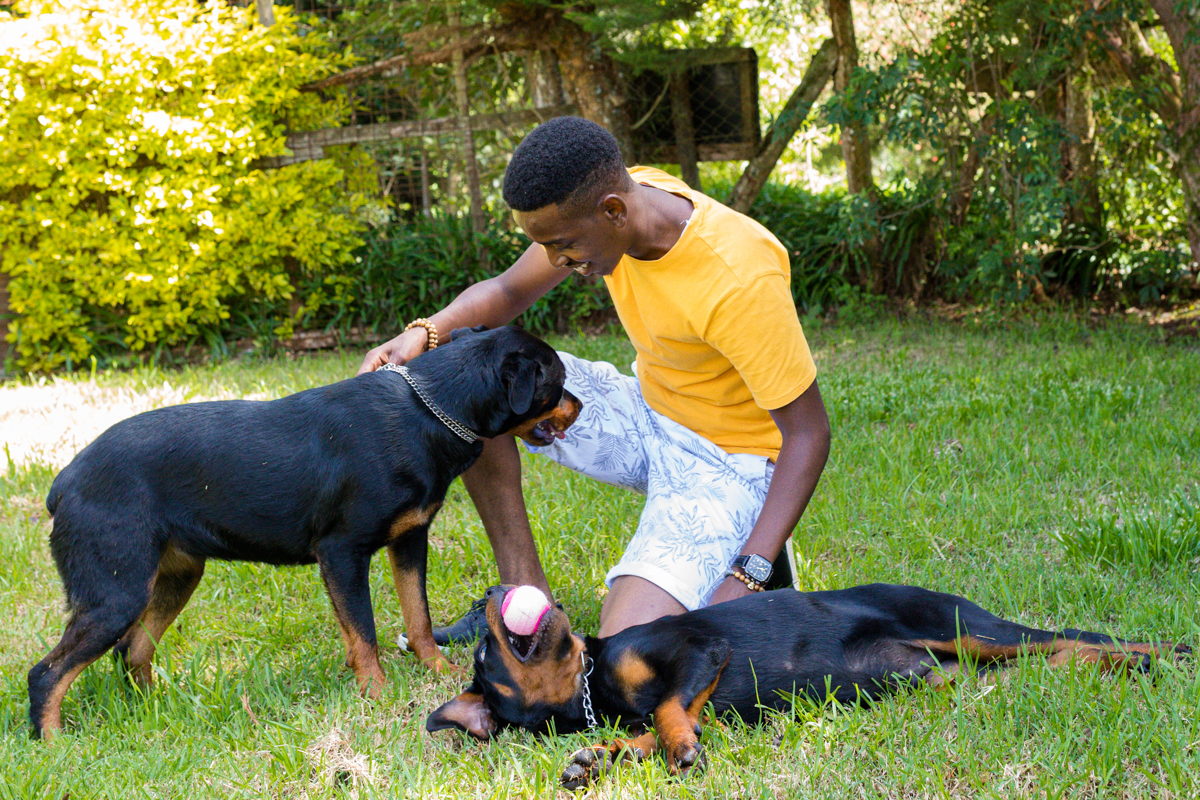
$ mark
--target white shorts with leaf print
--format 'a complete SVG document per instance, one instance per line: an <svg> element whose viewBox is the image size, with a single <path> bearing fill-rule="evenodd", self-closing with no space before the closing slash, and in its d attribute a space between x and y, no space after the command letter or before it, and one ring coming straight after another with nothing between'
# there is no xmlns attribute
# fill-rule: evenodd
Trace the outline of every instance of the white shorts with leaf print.
<svg viewBox="0 0 1200 800"><path fill-rule="evenodd" d="M636 531L620 561L605 576L607 586L623 574L641 577L663 588L690 611L704 606L723 579L731 560L739 554L761 510L775 465L766 456L731 454L682 425L650 409L643 398L636 378L623 375L610 363L586 361L560 351L566 370L566 387L584 403L579 417L563 439L544 447L527 446L529 452L547 456L558 463L603 482L636 490L648 496Z"/></svg>

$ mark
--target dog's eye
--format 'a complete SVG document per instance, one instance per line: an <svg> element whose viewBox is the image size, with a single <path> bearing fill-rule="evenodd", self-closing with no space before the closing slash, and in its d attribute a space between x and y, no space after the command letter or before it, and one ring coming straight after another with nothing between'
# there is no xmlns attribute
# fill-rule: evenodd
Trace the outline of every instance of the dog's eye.
<svg viewBox="0 0 1200 800"><path fill-rule="evenodd" d="M486 644L481 644L477 652L477 660L481 663L485 660L486 654Z"/></svg>

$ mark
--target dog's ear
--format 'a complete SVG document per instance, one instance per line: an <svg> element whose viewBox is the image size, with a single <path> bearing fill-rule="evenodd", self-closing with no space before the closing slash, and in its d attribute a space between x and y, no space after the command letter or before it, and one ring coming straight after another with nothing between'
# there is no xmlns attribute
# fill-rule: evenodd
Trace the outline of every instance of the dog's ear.
<svg viewBox="0 0 1200 800"><path fill-rule="evenodd" d="M472 327L464 327L456 328L451 331L449 341L453 342L460 337L474 333L480 333L489 330L488 326L484 325L479 325Z"/></svg>
<svg viewBox="0 0 1200 800"><path fill-rule="evenodd" d="M501 379L507 390L509 406L514 414L520 415L526 413L532 404L541 368L540 364L534 360L517 353L513 353L506 357L502 366Z"/></svg>
<svg viewBox="0 0 1200 800"><path fill-rule="evenodd" d="M497 727L489 707L485 703L482 694L472 690L473 685L464 692L431 713L427 719L426 728L429 733L455 727L468 733L477 739L485 741L491 738Z"/></svg>

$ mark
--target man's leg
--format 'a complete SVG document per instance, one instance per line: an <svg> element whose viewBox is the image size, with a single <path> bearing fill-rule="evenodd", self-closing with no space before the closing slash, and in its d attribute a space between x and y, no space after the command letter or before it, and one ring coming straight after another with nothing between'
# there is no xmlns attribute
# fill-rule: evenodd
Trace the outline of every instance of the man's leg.
<svg viewBox="0 0 1200 800"><path fill-rule="evenodd" d="M521 485L521 464L515 438L507 435L485 441L482 455L462 476L463 482L479 514L493 551L501 583L513 585L527 584L536 586L552 597L533 539Z"/></svg>
<svg viewBox="0 0 1200 800"><path fill-rule="evenodd" d="M687 609L669 593L655 584L639 576L625 575L614 579L602 608L598 636L607 637L627 628L666 616L684 613Z"/></svg>

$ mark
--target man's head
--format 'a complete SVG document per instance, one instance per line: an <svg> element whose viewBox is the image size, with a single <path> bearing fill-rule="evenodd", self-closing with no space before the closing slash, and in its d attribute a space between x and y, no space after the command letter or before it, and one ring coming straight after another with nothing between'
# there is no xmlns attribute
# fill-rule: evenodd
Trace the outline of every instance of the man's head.
<svg viewBox="0 0 1200 800"><path fill-rule="evenodd" d="M550 262L558 267L573 267L586 274L611 274L627 247L620 233L625 226L628 207L623 197L634 187L615 139L600 125L578 117L558 117L538 126L518 145L507 168L503 184L503 197L512 209L518 223L530 238L544 246Z"/></svg>

